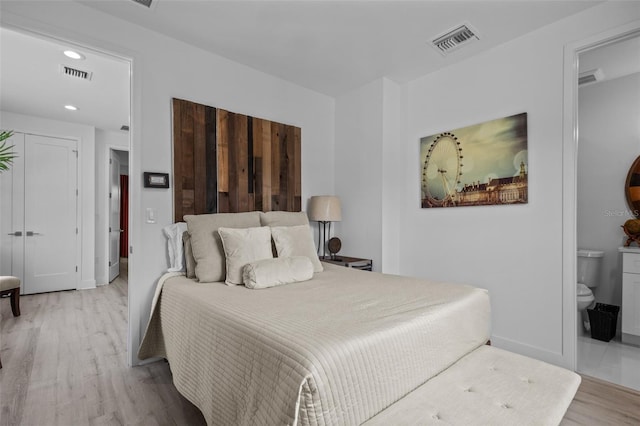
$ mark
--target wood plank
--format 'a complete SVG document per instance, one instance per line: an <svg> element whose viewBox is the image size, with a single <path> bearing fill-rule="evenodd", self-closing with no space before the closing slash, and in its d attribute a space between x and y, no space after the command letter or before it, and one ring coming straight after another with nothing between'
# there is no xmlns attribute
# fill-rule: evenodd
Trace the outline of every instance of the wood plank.
<svg viewBox="0 0 640 426"><path fill-rule="evenodd" d="M574 399L560 425L640 425L640 392L588 376L582 376L582 382Z"/></svg>
<svg viewBox="0 0 640 426"><path fill-rule="evenodd" d="M218 178L217 163L217 143L216 139L217 135L216 129L217 125L216 122L217 120L216 109L211 107L205 107L206 147L206 182L205 186L206 196L206 203L204 213L214 213L218 211L217 201L218 197L218 191L217 182Z"/></svg>
<svg viewBox="0 0 640 426"><path fill-rule="evenodd" d="M194 110L194 104L189 102L185 102L182 109L181 124L182 155L181 158L181 171L183 178L181 189L183 192L183 214L195 214L194 203L195 201L193 192L195 188L195 177L193 169L194 148L193 143L194 134L193 130L194 122L193 114ZM184 194L184 191L189 191L189 194Z"/></svg>
<svg viewBox="0 0 640 426"><path fill-rule="evenodd" d="M295 162L295 151L296 147L295 138L295 126L285 126L286 132L286 138L285 142L286 148L286 164L284 169L286 174L286 180L287 184L286 191L286 202L285 211L294 211L295 199L295 183L296 179Z"/></svg>
<svg viewBox="0 0 640 426"><path fill-rule="evenodd" d="M205 106L200 104L193 103L193 162L194 190L194 202L193 213L198 214L206 212L206 200L207 164L206 133Z"/></svg>
<svg viewBox="0 0 640 426"><path fill-rule="evenodd" d="M294 185L294 196L300 198L302 195L302 172L301 174L302 166L302 155L301 132L301 128L295 126L294 131L294 165L293 170L295 182ZM293 211L301 211L297 209Z"/></svg>
<svg viewBox="0 0 640 426"><path fill-rule="evenodd" d="M183 212L182 187L183 175L181 166L182 158L182 143L181 122L183 101L179 99L173 98L172 103L173 135L173 177L174 199L174 221L179 222L184 214Z"/></svg>
<svg viewBox="0 0 640 426"><path fill-rule="evenodd" d="M228 128L229 112L221 109L217 109L216 131L216 135L218 155L218 193L229 193L229 141Z"/></svg>
<svg viewBox="0 0 640 426"><path fill-rule="evenodd" d="M280 173L279 171L280 187L278 193L279 197L278 210L285 211L287 210L288 184L289 184L288 175L289 160L288 145L288 127L283 124L278 124L279 129L280 147L279 157L280 155L279 163Z"/></svg>
<svg viewBox="0 0 640 426"><path fill-rule="evenodd" d="M254 118L253 121L252 137L253 151L253 185L254 193L253 206L254 210L261 211L263 210L263 182L264 178L263 173L263 155L264 133L263 128L265 124L265 120Z"/></svg>
<svg viewBox="0 0 640 426"><path fill-rule="evenodd" d="M238 186L239 178L239 171L238 166L239 162L239 145L236 141L237 135L237 129L236 114L234 113L228 112L227 128L228 130L228 184L229 206L230 212L239 212L239 190Z"/></svg>
<svg viewBox="0 0 640 426"><path fill-rule="evenodd" d="M280 127L278 123L272 122L271 125L271 197L271 210L279 210L276 202L276 206L273 205L273 196L279 195L280 187Z"/></svg>
<svg viewBox="0 0 640 426"><path fill-rule="evenodd" d="M272 174L271 159L272 155L271 122L264 120L262 124L262 162L261 160L262 168L262 211L271 211Z"/></svg>
<svg viewBox="0 0 640 426"><path fill-rule="evenodd" d="M248 158L249 154L248 145L248 119L246 115L236 114L236 133L235 142L237 145L237 152L236 163L238 184L237 188L238 194L238 203L237 212L244 212L249 211L249 194L248 187L249 181Z"/></svg>

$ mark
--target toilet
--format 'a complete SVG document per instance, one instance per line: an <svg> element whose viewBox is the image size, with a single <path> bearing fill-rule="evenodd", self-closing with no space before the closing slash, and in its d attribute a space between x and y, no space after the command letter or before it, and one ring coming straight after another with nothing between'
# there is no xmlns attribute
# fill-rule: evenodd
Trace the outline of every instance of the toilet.
<svg viewBox="0 0 640 426"><path fill-rule="evenodd" d="M597 287L599 283L599 279L600 269L604 252L596 250L579 249L577 253L577 296L578 324L582 323L587 332L590 328L586 309L593 305L595 299L591 288Z"/></svg>

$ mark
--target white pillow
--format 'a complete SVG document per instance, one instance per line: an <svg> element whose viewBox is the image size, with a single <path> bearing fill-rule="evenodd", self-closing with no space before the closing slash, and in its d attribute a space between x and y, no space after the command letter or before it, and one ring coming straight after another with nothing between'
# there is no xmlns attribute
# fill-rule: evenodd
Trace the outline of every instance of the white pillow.
<svg viewBox="0 0 640 426"><path fill-rule="evenodd" d="M295 256L293 257L284 257L280 258L266 259L246 264L243 269L243 279L246 287L252 289L260 289L309 280L313 278L314 270L312 263L306 256Z"/></svg>
<svg viewBox="0 0 640 426"><path fill-rule="evenodd" d="M226 228L222 227L217 230L221 238L226 259L226 276L225 283L229 285L234 285L243 284L242 268L248 263L259 260L273 258L271 246L271 233L269 227L235 228Z"/></svg>
<svg viewBox="0 0 640 426"><path fill-rule="evenodd" d="M298 226L271 227L271 232L277 251L278 257L304 256L309 258L314 268L314 272L323 272L323 267L318 257L312 235L312 231L308 225L300 225Z"/></svg>
<svg viewBox="0 0 640 426"><path fill-rule="evenodd" d="M178 222L164 227L163 232L167 238L167 246L170 264L170 266L167 272L174 272L185 271L185 266L183 261L184 257L183 252L183 242L182 244L183 235L187 230L187 224L184 222Z"/></svg>

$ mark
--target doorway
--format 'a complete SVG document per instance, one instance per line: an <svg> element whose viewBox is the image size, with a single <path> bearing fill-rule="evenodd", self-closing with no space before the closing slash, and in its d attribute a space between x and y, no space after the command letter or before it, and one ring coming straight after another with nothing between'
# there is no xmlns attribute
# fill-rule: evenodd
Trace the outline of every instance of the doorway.
<svg viewBox="0 0 640 426"><path fill-rule="evenodd" d="M98 241L103 232L100 221L106 221L97 193L108 184L108 176L103 163L97 159L110 143L126 153L128 159L131 152L132 106L133 59L99 48L94 48L38 32L37 25L33 30L10 25L0 27L0 38L2 45L0 52L1 105L0 128L13 130L17 133L47 135L64 139L76 139L78 155L78 171L77 175L78 201L77 215L68 215L78 219L78 244L75 249L66 244L58 244L58 252L77 252L75 263L78 267L73 288L95 288L99 282L98 267L101 263L99 257L108 255ZM0 248L3 254L9 245L5 243L9 237L2 233ZM66 56L67 49L78 52L76 60ZM127 310L128 292L125 288L122 309ZM7 203L2 202L0 216L4 220L4 209ZM52 206L42 206L43 213ZM4 260L0 269L6 273ZM128 270L119 276L128 277ZM40 27L41 31L48 32L47 28ZM128 336L123 336L123 340L130 340ZM3 176L1 183L7 180Z"/></svg>
<svg viewBox="0 0 640 426"><path fill-rule="evenodd" d="M108 200L106 204L107 208L108 226L106 230L109 254L107 259L108 279L109 284L118 277L127 283L128 269L128 245L129 227L128 223L129 201L129 151L111 148L109 152L108 165L109 174L108 185Z"/></svg>
<svg viewBox="0 0 640 426"><path fill-rule="evenodd" d="M625 309L622 299L623 287L622 255L618 250L626 240L621 228L625 221L633 217L631 209L627 204L624 187L628 170L640 152L640 136L638 132L638 118L640 114L640 49L640 33L632 33L580 52L578 57L579 77L577 109L578 139L577 161L576 248L603 254L599 259L600 271L589 290L596 302L619 308ZM621 319L626 312L618 314L617 335L607 342L591 338L593 325L589 323L587 312L583 311L577 321L576 370L581 373L624 386L640 390L640 348L626 344L620 339Z"/></svg>

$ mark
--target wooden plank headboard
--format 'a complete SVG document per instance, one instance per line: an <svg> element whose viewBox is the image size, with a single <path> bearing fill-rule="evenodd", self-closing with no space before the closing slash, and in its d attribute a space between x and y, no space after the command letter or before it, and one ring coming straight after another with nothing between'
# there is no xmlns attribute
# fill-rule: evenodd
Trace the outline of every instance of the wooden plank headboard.
<svg viewBox="0 0 640 426"><path fill-rule="evenodd" d="M271 211L301 211L301 128L248 116L184 100L173 98L173 131L174 221L182 221L183 215L220 212Z"/></svg>

